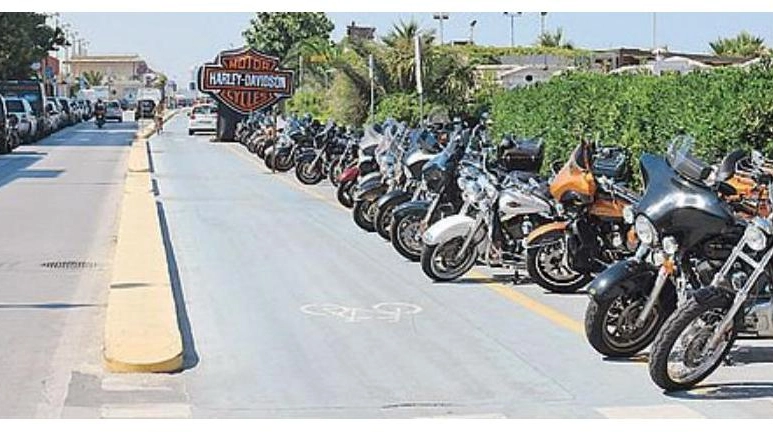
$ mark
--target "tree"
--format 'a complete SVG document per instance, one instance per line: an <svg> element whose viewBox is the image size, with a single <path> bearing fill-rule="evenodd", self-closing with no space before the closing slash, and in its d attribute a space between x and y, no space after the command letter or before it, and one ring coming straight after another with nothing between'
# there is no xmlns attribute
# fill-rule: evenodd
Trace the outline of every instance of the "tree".
<svg viewBox="0 0 773 435"><path fill-rule="evenodd" d="M317 38L321 38L327 42L330 38L330 34L334 28L332 21L323 12L284 12L278 13L258 12L250 22L250 27L242 33L248 45L266 54L278 57L284 61L292 47L301 41Z"/></svg>
<svg viewBox="0 0 773 435"><path fill-rule="evenodd" d="M574 47L572 42L565 39L565 36L561 27L558 27L554 33L547 31L539 36L537 41L537 45L543 47L551 47L560 48L573 49Z"/></svg>
<svg viewBox="0 0 773 435"><path fill-rule="evenodd" d="M387 49L384 58L385 67L392 81L392 85L402 92L412 92L415 87L415 37L420 36L422 57L424 59L434 39L434 31L424 31L414 19L407 22L401 20L398 24L394 24L389 33L382 38Z"/></svg>
<svg viewBox="0 0 773 435"><path fill-rule="evenodd" d="M86 82L88 83L89 87L97 86L101 86L104 80L104 74L99 71L85 71L82 75Z"/></svg>
<svg viewBox="0 0 773 435"><path fill-rule="evenodd" d="M0 17L0 79L26 79L33 75L31 65L42 60L48 52L58 46L67 44L62 29L49 27L46 23L46 15L39 13L11 13L1 12Z"/></svg>
<svg viewBox="0 0 773 435"><path fill-rule="evenodd" d="M715 55L720 56L743 57L756 57L764 54L768 51L764 45L764 39L751 34L745 31L732 38L719 38L709 44Z"/></svg>

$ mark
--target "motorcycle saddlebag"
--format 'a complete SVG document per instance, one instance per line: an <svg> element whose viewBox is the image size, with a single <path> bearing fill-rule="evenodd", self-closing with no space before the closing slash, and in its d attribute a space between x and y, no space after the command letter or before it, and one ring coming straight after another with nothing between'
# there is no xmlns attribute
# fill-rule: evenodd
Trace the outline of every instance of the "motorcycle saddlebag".
<svg viewBox="0 0 773 435"><path fill-rule="evenodd" d="M544 156L544 147L541 139L520 139L514 140L510 137L505 137L500 146L498 152L498 158L501 167L509 171L515 171L538 172L541 168Z"/></svg>
<svg viewBox="0 0 773 435"><path fill-rule="evenodd" d="M593 174L597 176L605 176L618 181L625 181L630 175L627 158L627 154L623 148L612 146L597 149L596 153L593 160L592 169Z"/></svg>

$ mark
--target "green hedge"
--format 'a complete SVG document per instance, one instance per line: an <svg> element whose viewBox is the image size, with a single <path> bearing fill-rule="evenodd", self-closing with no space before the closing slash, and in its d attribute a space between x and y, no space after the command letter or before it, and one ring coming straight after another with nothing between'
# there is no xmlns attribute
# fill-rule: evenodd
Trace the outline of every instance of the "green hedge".
<svg viewBox="0 0 773 435"><path fill-rule="evenodd" d="M671 74L662 76L642 75L605 75L587 72L569 73L533 87L501 92L493 97L492 114L496 137L508 133L520 136L540 136L547 142L545 167L553 160L565 160L581 137L598 137L603 143L623 145L631 150L636 159L643 151L662 152L671 138L682 131L695 137L698 144L698 155L715 160L736 147L761 149L769 155L773 148L773 68L766 62L751 69L723 68L683 75Z"/></svg>

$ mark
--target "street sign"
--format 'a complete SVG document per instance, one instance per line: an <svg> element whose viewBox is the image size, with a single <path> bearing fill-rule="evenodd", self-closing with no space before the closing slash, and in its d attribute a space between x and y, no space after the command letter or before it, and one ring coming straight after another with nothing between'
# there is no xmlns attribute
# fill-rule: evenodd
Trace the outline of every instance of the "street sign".
<svg viewBox="0 0 773 435"><path fill-rule="evenodd" d="M293 71L279 69L279 59L259 52L249 47L244 47L234 50L227 50L220 53L213 63L208 63L199 68L198 79L198 88L201 92L209 94L217 101L240 114L245 115L272 105L284 98L290 97L293 92Z"/></svg>

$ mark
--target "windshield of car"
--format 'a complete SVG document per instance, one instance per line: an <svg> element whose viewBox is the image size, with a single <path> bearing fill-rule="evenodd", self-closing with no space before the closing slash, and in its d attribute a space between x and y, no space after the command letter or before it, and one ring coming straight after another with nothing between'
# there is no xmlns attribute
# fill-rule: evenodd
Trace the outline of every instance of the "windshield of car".
<svg viewBox="0 0 773 435"><path fill-rule="evenodd" d="M198 107L194 107L193 112L195 114L202 114L200 115L208 114L212 114L216 113L214 106L196 106Z"/></svg>
<svg viewBox="0 0 773 435"><path fill-rule="evenodd" d="M23 113L25 112L23 104L21 100L14 100L8 99L10 100L6 100L6 105L9 112L14 113Z"/></svg>
<svg viewBox="0 0 773 435"><path fill-rule="evenodd" d="M107 108L116 109L120 108L120 106L118 102L114 101L111 101L107 103Z"/></svg>
<svg viewBox="0 0 773 435"><path fill-rule="evenodd" d="M692 154L692 151L695 145L695 141L693 137L686 135L681 135L674 138L669 144L666 156L666 160L673 169L682 176L693 181L703 181L707 178L710 167Z"/></svg>

